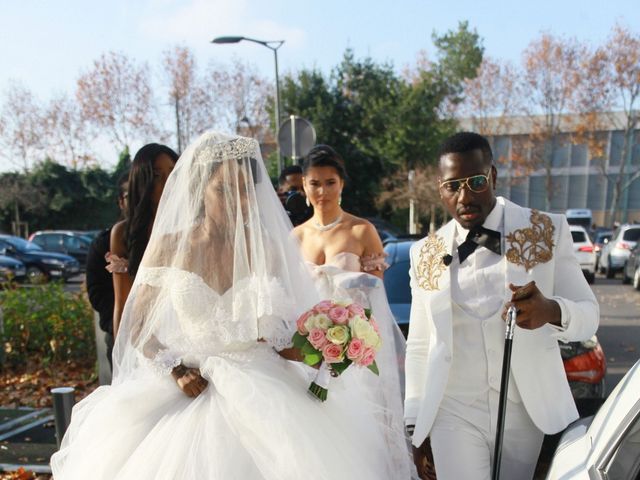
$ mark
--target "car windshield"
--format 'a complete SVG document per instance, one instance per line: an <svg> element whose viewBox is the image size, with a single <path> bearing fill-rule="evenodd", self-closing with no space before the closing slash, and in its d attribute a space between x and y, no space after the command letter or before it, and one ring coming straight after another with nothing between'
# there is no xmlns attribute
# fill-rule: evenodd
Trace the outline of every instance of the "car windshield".
<svg viewBox="0 0 640 480"><path fill-rule="evenodd" d="M585 232L581 231L571 231L572 238L574 243L581 243L586 241L586 236Z"/></svg>
<svg viewBox="0 0 640 480"><path fill-rule="evenodd" d="M637 241L640 237L640 228L633 228L626 230L623 234L623 240L632 241Z"/></svg>
<svg viewBox="0 0 640 480"><path fill-rule="evenodd" d="M2 240L14 247L16 250L24 252L27 251L41 251L42 249L41 247L32 242L29 242L21 238L17 237L3 237Z"/></svg>
<svg viewBox="0 0 640 480"><path fill-rule="evenodd" d="M612 233L598 233L595 238L595 242L598 243L602 243L606 240L607 240L611 239Z"/></svg>
<svg viewBox="0 0 640 480"><path fill-rule="evenodd" d="M384 273L384 283L389 303L411 303L411 296L409 278L409 261L401 261L394 264Z"/></svg>

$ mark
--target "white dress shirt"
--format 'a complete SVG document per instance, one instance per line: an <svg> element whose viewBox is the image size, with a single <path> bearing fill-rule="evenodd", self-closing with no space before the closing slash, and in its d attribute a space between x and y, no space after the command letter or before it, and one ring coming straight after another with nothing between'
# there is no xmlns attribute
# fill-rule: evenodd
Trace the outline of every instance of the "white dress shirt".
<svg viewBox="0 0 640 480"><path fill-rule="evenodd" d="M504 223L503 219L504 207L497 203L482 224L485 228L500 232L501 236L501 256L482 246L477 247L475 251L460 264L457 252L457 247L464 242L469 231L456 222L455 226L456 230L453 246L453 260L450 266L451 270L451 284L452 300L469 315L483 319L489 318L502 308L504 304L510 297L508 287L505 283L506 273L506 262L501 261L504 254Z"/></svg>

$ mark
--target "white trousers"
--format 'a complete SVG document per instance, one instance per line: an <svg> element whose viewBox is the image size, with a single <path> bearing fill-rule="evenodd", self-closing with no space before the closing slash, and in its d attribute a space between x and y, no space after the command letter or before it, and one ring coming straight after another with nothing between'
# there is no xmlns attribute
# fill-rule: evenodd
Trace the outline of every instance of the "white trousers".
<svg viewBox="0 0 640 480"><path fill-rule="evenodd" d="M494 451L499 399L499 393L491 389L484 397L468 405L445 396L441 404L430 434L436 472L438 480L490 480ZM508 401L507 404L501 461L500 480L530 480L533 476L544 435L532 422L522 403Z"/></svg>

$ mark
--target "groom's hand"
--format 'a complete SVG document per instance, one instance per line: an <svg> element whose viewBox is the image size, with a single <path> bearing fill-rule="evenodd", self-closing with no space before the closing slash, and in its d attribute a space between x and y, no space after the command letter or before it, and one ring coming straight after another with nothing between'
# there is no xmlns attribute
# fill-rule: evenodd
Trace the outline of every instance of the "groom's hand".
<svg viewBox="0 0 640 480"><path fill-rule="evenodd" d="M509 285L512 295L511 301L505 304L502 315L503 319L506 319L506 312L511 305L515 306L517 311L516 322L519 327L532 330L539 328L546 323L561 326L561 312L560 307L555 300L545 297L536 285L535 281L532 281L523 286Z"/></svg>
<svg viewBox="0 0 640 480"><path fill-rule="evenodd" d="M418 475L421 480L436 480L435 465L434 467L433 456L431 449L430 440L428 437L419 448L412 445L414 463L416 467Z"/></svg>
<svg viewBox="0 0 640 480"><path fill-rule="evenodd" d="M188 368L183 365L179 365L172 370L172 375L180 389L188 396L194 398L201 394L208 385L208 381L201 376L198 368Z"/></svg>

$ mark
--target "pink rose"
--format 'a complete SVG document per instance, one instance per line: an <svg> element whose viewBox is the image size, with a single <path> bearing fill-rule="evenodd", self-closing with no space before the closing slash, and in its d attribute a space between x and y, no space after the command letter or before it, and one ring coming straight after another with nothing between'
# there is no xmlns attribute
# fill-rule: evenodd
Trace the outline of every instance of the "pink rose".
<svg viewBox="0 0 640 480"><path fill-rule="evenodd" d="M364 309L360 304L356 303L352 303L347 307L349 311L351 317L358 316L362 318L366 318L365 310Z"/></svg>
<svg viewBox="0 0 640 480"><path fill-rule="evenodd" d="M375 318L372 314L371 317L370 316L369 321L376 333L380 334L379 327Z"/></svg>
<svg viewBox="0 0 640 480"><path fill-rule="evenodd" d="M325 331L319 328L313 328L309 333L308 340L312 346L316 349L321 351L328 342L326 338Z"/></svg>
<svg viewBox="0 0 640 480"><path fill-rule="evenodd" d="M347 324L349 317L349 311L344 307L338 306L334 306L329 310L328 315L333 323L339 325L343 325Z"/></svg>
<svg viewBox="0 0 640 480"><path fill-rule="evenodd" d="M324 300L314 306L313 310L317 313L328 313L329 311L334 305L330 300Z"/></svg>
<svg viewBox="0 0 640 480"><path fill-rule="evenodd" d="M328 363L338 363L342 362L344 358L343 356L342 347L333 343L329 343L323 348L322 352L324 360Z"/></svg>
<svg viewBox="0 0 640 480"><path fill-rule="evenodd" d="M361 357L365 350L365 345L361 339L353 338L350 343L348 347L346 355L350 360L355 361Z"/></svg>
<svg viewBox="0 0 640 480"><path fill-rule="evenodd" d="M355 362L359 365L366 367L370 366L374 361L375 359L376 353L374 349L370 347L366 347L362 355L359 360L360 361Z"/></svg>
<svg viewBox="0 0 640 480"><path fill-rule="evenodd" d="M311 316L313 312L312 311L308 311L304 313L298 318L298 319L296 323L297 325L297 329L298 333L302 335L306 335L309 333L305 327L305 323L310 316Z"/></svg>

